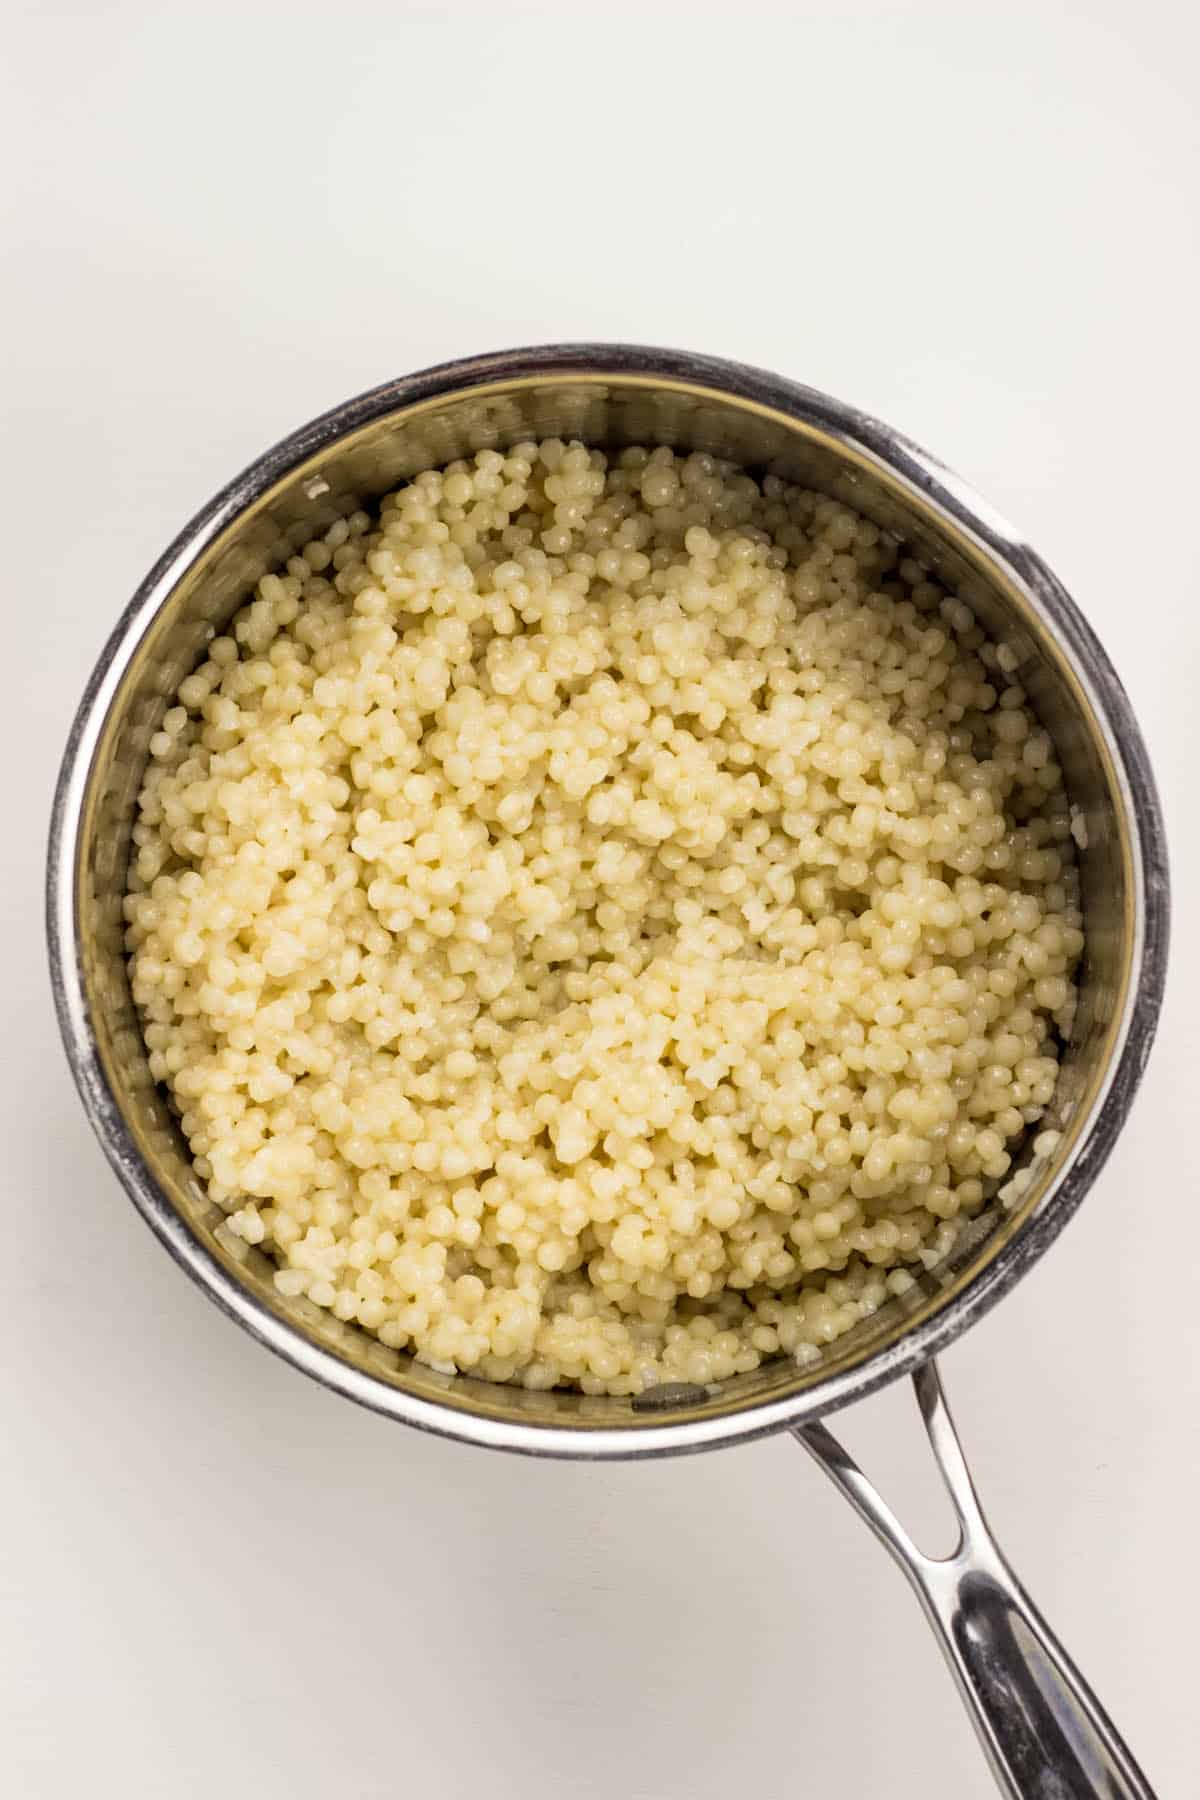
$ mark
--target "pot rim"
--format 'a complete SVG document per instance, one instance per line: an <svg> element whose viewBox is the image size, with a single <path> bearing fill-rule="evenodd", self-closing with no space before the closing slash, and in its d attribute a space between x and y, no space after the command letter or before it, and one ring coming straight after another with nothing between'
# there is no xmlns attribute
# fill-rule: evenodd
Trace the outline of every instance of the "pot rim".
<svg viewBox="0 0 1200 1800"><path fill-rule="evenodd" d="M67 1057L86 1111L110 1164L145 1220L188 1274L258 1341L333 1391L392 1418L459 1441L535 1454L593 1460L683 1453L751 1440L838 1410L924 1363L985 1314L1033 1265L1065 1226L1098 1175L1126 1118L1150 1051L1163 995L1169 931L1169 882L1163 818L1145 745L1121 682L1090 626L1045 562L966 484L899 432L815 390L745 365L689 352L619 344L584 343L513 349L446 363L380 385L329 410L266 450L198 512L141 582L101 652L71 727L54 797L47 858L46 915L52 990ZM944 525L998 563L1053 635L1093 709L1125 808L1132 867L1133 943L1122 1018L1105 1071L1067 1157L1012 1235L956 1295L936 1302L896 1340L797 1392L667 1424L647 1415L626 1426L528 1422L432 1401L376 1376L319 1345L260 1300L212 1251L162 1191L127 1127L99 1056L85 989L78 898L83 806L95 755L117 689L142 637L185 573L240 516L320 454L364 427L420 404L483 389L501 391L548 380L672 386L749 407L796 428L813 427L851 460L884 472Z"/></svg>

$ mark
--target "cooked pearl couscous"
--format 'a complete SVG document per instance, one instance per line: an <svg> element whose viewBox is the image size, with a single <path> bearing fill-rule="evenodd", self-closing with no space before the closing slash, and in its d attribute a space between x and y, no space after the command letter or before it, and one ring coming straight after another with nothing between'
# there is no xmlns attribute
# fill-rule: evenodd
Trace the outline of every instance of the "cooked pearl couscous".
<svg viewBox="0 0 1200 1800"><path fill-rule="evenodd" d="M126 906L132 979L155 1077L169 1088L200 1176L236 1234L274 1256L277 1284L442 1370L624 1395L667 1380L712 1382L783 1352L808 1358L938 1261L1009 1170L1011 1150L1052 1099L1082 941L1069 811L1052 744L1028 708L1013 656L877 528L836 502L702 455L630 449L613 456L554 440L461 460L336 523L260 586L180 690L150 746Z"/></svg>

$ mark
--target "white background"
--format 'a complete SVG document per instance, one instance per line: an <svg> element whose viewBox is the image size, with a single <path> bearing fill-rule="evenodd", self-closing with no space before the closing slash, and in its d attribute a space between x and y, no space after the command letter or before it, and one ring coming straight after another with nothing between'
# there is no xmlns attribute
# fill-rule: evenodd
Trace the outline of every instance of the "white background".
<svg viewBox="0 0 1200 1800"><path fill-rule="evenodd" d="M537 1465L426 1439L351 1408L255 1348L170 1266L109 1175L75 1100L51 1015L39 920L44 830L60 745L92 660L133 585L191 511L268 442L359 388L447 357L521 342L592 337L684 345L773 367L876 412L944 456L1022 527L1076 592L1124 676L1151 742L1172 830L1178 921L1168 1006L1142 1098L1100 1185L1045 1263L943 1362L949 1390L999 1536L1166 1797L1195 1793L1196 1482L1200 1476L1196 1139L1200 537L1196 507L1200 38L1193 8L1157 0L807 5L405 5L402 0L211 0L196 6L46 3L10 9L5 35L2 398L5 878L0 886L5 1023L0 1569L0 1787L15 1800L491 1796L496 1800L710 1800L726 1795L962 1800L992 1792L968 1727L905 1584L826 1482L789 1440L649 1466ZM842 1421L855 1448L919 1520L928 1477L910 1395L896 1388Z"/></svg>

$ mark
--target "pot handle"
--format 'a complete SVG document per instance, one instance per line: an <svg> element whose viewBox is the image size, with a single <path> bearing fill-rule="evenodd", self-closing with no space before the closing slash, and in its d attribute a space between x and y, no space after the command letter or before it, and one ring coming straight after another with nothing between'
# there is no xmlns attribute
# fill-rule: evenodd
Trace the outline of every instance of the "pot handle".
<svg viewBox="0 0 1200 1800"><path fill-rule="evenodd" d="M934 1361L917 1370L913 1381L929 1440L958 1519L958 1547L946 1558L931 1558L919 1550L875 1488L825 1425L819 1422L795 1428L793 1434L821 1465L900 1566L916 1592L950 1666L1000 1788L1014 1800L1155 1800L1150 1786L1094 1695L1019 1583L995 1541L981 1511Z"/></svg>

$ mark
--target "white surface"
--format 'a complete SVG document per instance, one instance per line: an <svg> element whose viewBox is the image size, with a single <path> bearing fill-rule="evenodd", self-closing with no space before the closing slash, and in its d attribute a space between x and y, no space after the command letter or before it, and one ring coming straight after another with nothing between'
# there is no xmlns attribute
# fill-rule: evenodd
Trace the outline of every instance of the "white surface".
<svg viewBox="0 0 1200 1800"><path fill-rule="evenodd" d="M788 1440L669 1464L595 1469L525 1463L424 1439L337 1401L256 1348L175 1272L109 1176L74 1098L52 1020L40 938L41 854L52 782L71 711L102 640L136 580L191 511L264 445L327 405L384 377L488 346L586 336L684 344L772 366L874 410L941 454L1027 530L1079 597L1122 671L1150 738L1173 833L1178 925L1168 1008L1142 1099L1101 1183L1043 1266L943 1362L950 1393L1000 1538L1166 1797L1194 1792L1194 1494L1200 1476L1195 1135L1200 625L1195 484L1199 38L1193 8L1150 3L767 7L397 4L151 6L20 4L6 27L3 460L8 689L1 715L10 860L0 895L6 1002L4 1387L0 1787L15 1800L464 1796L714 1800L720 1794L964 1800L992 1792L969 1730L904 1583L825 1481ZM902 1500L928 1478L909 1395L895 1389L842 1423Z"/></svg>

